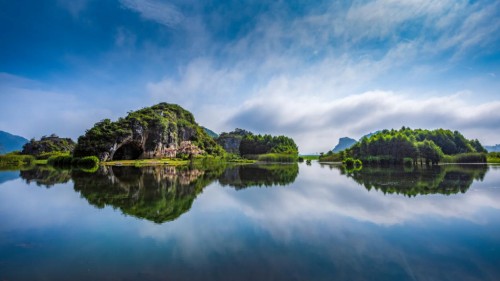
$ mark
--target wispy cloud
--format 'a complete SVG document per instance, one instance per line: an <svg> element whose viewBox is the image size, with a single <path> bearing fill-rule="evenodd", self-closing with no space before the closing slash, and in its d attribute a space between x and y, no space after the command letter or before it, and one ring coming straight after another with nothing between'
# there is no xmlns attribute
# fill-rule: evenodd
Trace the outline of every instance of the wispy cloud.
<svg viewBox="0 0 500 281"><path fill-rule="evenodd" d="M323 100L318 100L274 98L264 98L264 96L247 101L245 105L241 106L235 115L227 119L228 127L242 127L267 133L287 133L296 139L302 152L316 152L329 150L334 146L338 138L345 136L358 138L367 133L386 128L399 128L403 126L409 126L413 128L446 128L454 130L461 130L467 137L474 138L479 137L483 142L492 143L498 140L495 132L500 131L500 102L494 102L482 104L469 104L462 94L445 96L423 99L413 98L408 95L382 91L374 91L329 101ZM273 93L267 95L272 97Z"/></svg>
<svg viewBox="0 0 500 281"><path fill-rule="evenodd" d="M142 17L146 19L152 20L161 24L168 27L172 27L177 25L183 20L183 16L181 12L172 4L155 0L120 0L121 3L127 8L135 11L141 14Z"/></svg>

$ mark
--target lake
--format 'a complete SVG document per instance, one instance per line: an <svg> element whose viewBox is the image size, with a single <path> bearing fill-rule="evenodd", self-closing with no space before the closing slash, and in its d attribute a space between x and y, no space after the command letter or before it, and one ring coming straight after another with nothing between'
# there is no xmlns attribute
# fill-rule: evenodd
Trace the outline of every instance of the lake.
<svg viewBox="0 0 500 281"><path fill-rule="evenodd" d="M222 164L205 167L102 167L96 171L61 170L45 167L30 170L0 172L0 280L500 280L500 165L446 165L429 168L364 168L360 170L346 170L336 165L313 164L227 166Z"/></svg>

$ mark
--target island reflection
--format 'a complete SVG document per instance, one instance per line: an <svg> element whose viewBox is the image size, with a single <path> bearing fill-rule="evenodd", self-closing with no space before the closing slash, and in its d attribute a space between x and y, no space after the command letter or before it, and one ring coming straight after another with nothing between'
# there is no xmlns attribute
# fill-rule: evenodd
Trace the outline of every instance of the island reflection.
<svg viewBox="0 0 500 281"><path fill-rule="evenodd" d="M333 165L330 167L340 170L340 173L352 179L359 184L363 186L369 191L373 189L383 192L385 194L400 194L411 197L419 195L438 194L443 194L448 195L466 192L472 184L474 180L482 182L488 170L488 165L450 165L406 167L401 166L391 167L366 167L356 170L347 170L343 166Z"/></svg>
<svg viewBox="0 0 500 281"><path fill-rule="evenodd" d="M195 199L203 190L207 186L217 180L224 186L232 187L237 190L253 186L262 186L287 185L294 182L298 174L298 164L282 165L255 165L229 166L225 165L189 166L178 167L166 166L138 167L118 167L102 166L91 173L87 171L56 169L48 167L37 167L33 169L20 172L20 176L28 183L34 182L39 186L51 187L55 184L66 183L71 179L74 183L74 190L78 192L92 205L98 208L109 206L118 209L124 214L158 223L162 223L175 220L190 209Z"/></svg>

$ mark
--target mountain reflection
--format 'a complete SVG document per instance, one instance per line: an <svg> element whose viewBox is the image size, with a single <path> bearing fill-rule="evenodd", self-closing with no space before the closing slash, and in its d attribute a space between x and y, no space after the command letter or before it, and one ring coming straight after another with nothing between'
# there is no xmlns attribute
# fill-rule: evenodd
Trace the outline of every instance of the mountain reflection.
<svg viewBox="0 0 500 281"><path fill-rule="evenodd" d="M430 194L448 194L464 193L468 190L474 180L483 180L488 169L488 165L440 165L442 166L424 167L414 167L410 168L400 167L381 167L364 167L359 170L346 170L339 166L335 166L344 175L352 179L369 190L373 189L381 191L385 194L401 194L411 196Z"/></svg>

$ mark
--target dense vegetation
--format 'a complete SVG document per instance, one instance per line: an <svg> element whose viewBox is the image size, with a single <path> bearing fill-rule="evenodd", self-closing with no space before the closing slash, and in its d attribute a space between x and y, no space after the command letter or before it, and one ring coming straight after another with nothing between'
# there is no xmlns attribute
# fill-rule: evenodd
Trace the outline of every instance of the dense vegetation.
<svg viewBox="0 0 500 281"><path fill-rule="evenodd" d="M293 139L285 136L258 135L257 135L250 134L243 137L240 146L240 155L265 154L270 153L298 155L298 148Z"/></svg>
<svg viewBox="0 0 500 281"><path fill-rule="evenodd" d="M375 134L368 138L366 137L349 149L343 153L335 154L330 152L323 156L319 161L327 161L335 158L340 159L348 157L359 159L365 164L416 164L417 162L429 164L436 164L443 161L448 162L453 162L482 163L486 162L486 151L478 140L467 140L460 132L441 129L434 130L412 129L403 127L399 130L384 130Z"/></svg>
<svg viewBox="0 0 500 281"><path fill-rule="evenodd" d="M217 141L228 153L239 155L245 158L266 162L296 162L298 155L298 148L293 139L285 136L257 135L245 130L237 128L233 131L228 133L225 132L221 133Z"/></svg>
<svg viewBox="0 0 500 281"><path fill-rule="evenodd" d="M48 136L42 136L40 140L31 139L29 142L24 145L21 153L27 155L32 155L39 159L46 159L55 154L60 154L62 153L67 154L72 153L75 147L75 144L73 140L69 138L61 138L54 134Z"/></svg>
<svg viewBox="0 0 500 281"><path fill-rule="evenodd" d="M487 162L490 163L500 163L500 152L491 152L487 154Z"/></svg>
<svg viewBox="0 0 500 281"><path fill-rule="evenodd" d="M131 112L124 118L120 118L114 122L108 119L105 119L97 123L90 129L86 131L85 135L79 137L77 145L74 152L74 156L78 157L87 156L97 156L101 159L103 159L102 155L109 152L115 145L127 140L132 140L136 142L144 141L139 146L147 151L151 151L155 150L159 143L166 145L174 144L178 147L182 141L189 141L209 155L223 155L224 151L206 132L203 128L196 123L194 117L190 112L175 104L160 103L154 106Z"/></svg>

